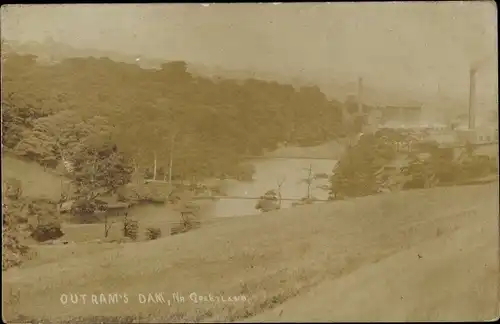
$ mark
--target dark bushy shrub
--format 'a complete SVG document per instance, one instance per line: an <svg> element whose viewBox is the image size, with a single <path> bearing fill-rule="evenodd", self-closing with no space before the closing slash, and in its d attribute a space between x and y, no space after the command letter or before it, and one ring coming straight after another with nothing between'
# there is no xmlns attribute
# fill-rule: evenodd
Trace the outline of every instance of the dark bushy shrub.
<svg viewBox="0 0 500 324"><path fill-rule="evenodd" d="M154 240L160 238L162 234L160 228L156 228L150 227L146 229L146 235L149 240Z"/></svg>
<svg viewBox="0 0 500 324"><path fill-rule="evenodd" d="M49 224L40 224L35 228L31 234L32 238L39 242L44 242L50 240L58 239L64 235L59 224L51 223Z"/></svg>
<svg viewBox="0 0 500 324"><path fill-rule="evenodd" d="M133 240L137 240L139 227L138 221L129 218L125 218L125 219L123 223L123 233L124 237L127 237Z"/></svg>
<svg viewBox="0 0 500 324"><path fill-rule="evenodd" d="M21 264L25 255L29 251L28 247L22 244L19 239L19 233L16 214L16 210L11 210L6 203L2 203L3 236L2 241L2 269L3 271Z"/></svg>

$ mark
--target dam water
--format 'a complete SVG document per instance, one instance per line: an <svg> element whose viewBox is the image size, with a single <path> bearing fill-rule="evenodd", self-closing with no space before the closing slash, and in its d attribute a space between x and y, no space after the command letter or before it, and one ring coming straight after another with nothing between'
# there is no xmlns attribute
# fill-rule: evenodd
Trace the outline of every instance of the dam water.
<svg viewBox="0 0 500 324"><path fill-rule="evenodd" d="M226 191L228 198L223 198L215 202L213 213L217 217L228 217L261 213L255 209L256 199L245 199L231 198L231 196L249 198L262 196L267 190L278 189L278 184L282 182L281 189L281 194L282 198L293 199L300 199L307 196L308 186L304 180L308 178L309 174L309 167L312 171L312 175L319 174L331 175L333 169L337 160L303 159L275 159L271 158L269 159L256 159L251 162L255 167L255 173L253 177L253 181L245 182L234 182L227 186ZM320 187L328 185L328 178L313 179L310 189L310 195L315 198L320 199L328 199L328 191ZM287 200L282 200L282 208L289 208L294 201Z"/></svg>

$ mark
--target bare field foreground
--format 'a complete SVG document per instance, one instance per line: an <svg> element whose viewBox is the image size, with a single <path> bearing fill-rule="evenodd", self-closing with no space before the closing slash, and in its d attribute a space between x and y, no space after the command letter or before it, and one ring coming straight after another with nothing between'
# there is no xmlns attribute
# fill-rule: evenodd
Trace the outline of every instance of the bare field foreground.
<svg viewBox="0 0 500 324"><path fill-rule="evenodd" d="M11 322L27 319L46 319L53 323L83 317L89 322L98 321L91 316L116 316L130 322L132 317L141 318L143 322L264 321L358 321L489 320L498 317L499 267L498 183L493 184L417 190L301 207L258 215L221 219L189 233L142 243L108 243L89 254L67 256L63 259L5 272L3 277L4 321ZM113 320L109 318L100 320L108 323ZM175 293L184 301L173 298Z"/></svg>

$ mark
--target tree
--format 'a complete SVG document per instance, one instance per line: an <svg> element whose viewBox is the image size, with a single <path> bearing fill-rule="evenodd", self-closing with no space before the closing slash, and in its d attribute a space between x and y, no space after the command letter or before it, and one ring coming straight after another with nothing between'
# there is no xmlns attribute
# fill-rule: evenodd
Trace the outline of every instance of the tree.
<svg viewBox="0 0 500 324"><path fill-rule="evenodd" d="M97 132L103 132L102 120L101 122L94 117L87 123L79 116L73 112L69 111L64 111L53 115L41 117L34 120L30 130L26 130L24 135L15 148L15 152L19 155L37 161L45 167L55 167L64 155L64 151L69 151L83 140Z"/></svg>
<svg viewBox="0 0 500 324"><path fill-rule="evenodd" d="M277 183L277 192L279 200L279 208L283 207L282 206L282 197L281 190L282 186L284 183L286 179L286 177L282 177L282 179L278 180Z"/></svg>
<svg viewBox="0 0 500 324"><path fill-rule="evenodd" d="M305 168L304 171L305 169L308 173L307 172L307 177L303 179L299 182L304 183L307 185L307 189L305 198L310 199L311 197L311 187L315 179L314 174L312 168L312 164L310 164L309 168Z"/></svg>
<svg viewBox="0 0 500 324"><path fill-rule="evenodd" d="M58 162L58 157L56 153L56 144L55 140L46 133L39 129L34 128L29 135L22 139L16 146L15 151L18 155L26 157L30 159L38 162L45 167L50 167L54 168Z"/></svg>
<svg viewBox="0 0 500 324"><path fill-rule="evenodd" d="M307 187L306 195L297 202L292 203L292 206L296 206L300 205L309 204L313 203L315 199L311 194L311 187L314 182L316 178L315 174L313 173L312 164L310 164L309 168L304 168L307 172L307 177L299 181L299 183L304 183L308 186Z"/></svg>
<svg viewBox="0 0 500 324"><path fill-rule="evenodd" d="M363 135L355 146L348 147L334 168L330 181L331 190L330 195L336 199L341 199L347 197L353 197L364 196L374 194L379 192L382 185L382 179L378 176L378 172L389 162L396 158L396 153L394 143L400 141L401 134L395 133L386 134L379 132L379 133Z"/></svg>
<svg viewBox="0 0 500 324"><path fill-rule="evenodd" d="M172 187L172 178L173 168L174 154L174 150L175 142L178 132L177 128L176 130L174 130L170 136L170 147L169 152L170 150L169 159L168 179L168 182L171 189Z"/></svg>
<svg viewBox="0 0 500 324"><path fill-rule="evenodd" d="M96 203L96 198L104 194L115 193L118 188L130 182L133 171L132 162L123 155L118 149L116 145L110 142L105 142L97 143L86 143L78 148L78 149L73 155L74 169L72 180L76 189L76 193L81 203L77 207L80 211L91 212L104 207Z"/></svg>

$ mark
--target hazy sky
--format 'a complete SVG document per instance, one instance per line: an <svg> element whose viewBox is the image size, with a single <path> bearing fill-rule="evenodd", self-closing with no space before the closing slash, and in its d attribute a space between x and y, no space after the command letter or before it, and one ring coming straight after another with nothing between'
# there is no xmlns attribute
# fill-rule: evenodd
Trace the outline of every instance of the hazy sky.
<svg viewBox="0 0 500 324"><path fill-rule="evenodd" d="M497 79L497 64L496 7L493 2L479 2L473 3L455 2L429 3L327 3L269 4L217 4L206 7L199 4L90 5L39 5L2 7L2 33L7 39L30 40L42 40L47 37L76 46L118 51L168 59L177 59L238 69L250 68L310 76L327 75L349 79L363 74L366 84L374 84L401 90L412 89L434 93L439 82L443 91L460 96L466 96L468 81L468 68L472 62L485 58L491 59L478 74L478 93L496 97Z"/></svg>

